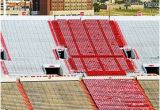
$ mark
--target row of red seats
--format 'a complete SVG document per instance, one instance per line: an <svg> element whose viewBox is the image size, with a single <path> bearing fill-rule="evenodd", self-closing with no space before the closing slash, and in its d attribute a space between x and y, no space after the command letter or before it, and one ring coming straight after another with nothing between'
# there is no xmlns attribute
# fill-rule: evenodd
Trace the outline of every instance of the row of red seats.
<svg viewBox="0 0 160 110"><path fill-rule="evenodd" d="M84 29L82 22L79 20L69 20L68 23L69 27L70 26L73 33L74 38L75 36L76 42L80 51L81 55L95 55L94 51L89 40L87 35Z"/></svg>
<svg viewBox="0 0 160 110"><path fill-rule="evenodd" d="M108 108L112 108L113 109L117 107L118 107L121 109L122 107L128 110L128 109L132 109L139 108L144 110L145 109L149 110L153 110L153 106L152 105L146 97L142 90L141 89L140 85L139 85L138 81L131 79L85 79L83 80L95 102L97 106L100 110L108 110Z"/></svg>
<svg viewBox="0 0 160 110"><path fill-rule="evenodd" d="M111 48L111 50L112 50L114 55L117 56L124 56L124 55L122 51L119 47L115 37L110 26L108 21L106 20L97 20L97 21L99 24L101 31L102 32L104 33L105 37L107 40L107 41L109 44Z"/></svg>
<svg viewBox="0 0 160 110"><path fill-rule="evenodd" d="M120 29L118 23L115 21L110 21L109 23L116 38L117 42L120 47L124 47L126 44L127 46L127 44Z"/></svg>
<svg viewBox="0 0 160 110"><path fill-rule="evenodd" d="M59 31L61 31L62 35L62 36L64 39L68 48L70 55L79 55L79 54L74 42L70 31L66 20L57 20L58 25L59 27ZM57 37L59 37L58 35Z"/></svg>
<svg viewBox="0 0 160 110"><path fill-rule="evenodd" d="M88 58L71 58L73 59L71 64L71 60L70 63L73 69L77 68L75 69L78 70L83 70L85 69L88 73L89 75L93 75L97 74L98 73L100 74L101 72L104 76L106 73L106 75L108 74L109 75L109 73L113 73L111 74L110 75L115 75L119 73L119 75L123 75L125 74L125 70L126 71L130 72L131 71L131 67L130 69L127 63L126 63L124 58L99 58L100 60L99 62L98 58L94 57L95 58L90 57ZM122 65L119 68L118 64ZM93 70L94 72L95 70L95 73L95 74L94 74ZM117 62L115 61L116 59L117 61ZM100 64L101 62L102 64L102 65ZM83 63L84 60L84 65ZM104 70L103 68L104 66Z"/></svg>
<svg viewBox="0 0 160 110"><path fill-rule="evenodd" d="M61 46L68 47L70 46L71 48L71 45L67 45L62 33L58 23L59 22L55 20L53 21L49 21L49 25L53 36L55 41L56 41L56 44L59 46L58 44L60 44ZM72 52L74 53L74 49L73 51L74 48L70 50L73 50L69 53L73 53ZM57 39L58 41L58 42L57 44Z"/></svg>
<svg viewBox="0 0 160 110"><path fill-rule="evenodd" d="M54 38L58 40L59 44L66 47L66 43L64 39L60 30L60 28L57 21L51 21L49 22L50 26L53 36L54 37L56 36L54 35L59 36L56 38ZM53 29L54 29L54 30L53 31Z"/></svg>
<svg viewBox="0 0 160 110"><path fill-rule="evenodd" d="M90 37L91 41L90 39L90 42L93 42L94 48L95 46L96 52L100 55L112 55L108 46L104 38L103 37L103 36L99 28L97 22L96 24L96 20L87 20L83 21L84 26L86 30L86 32L87 30L89 35L87 36Z"/></svg>

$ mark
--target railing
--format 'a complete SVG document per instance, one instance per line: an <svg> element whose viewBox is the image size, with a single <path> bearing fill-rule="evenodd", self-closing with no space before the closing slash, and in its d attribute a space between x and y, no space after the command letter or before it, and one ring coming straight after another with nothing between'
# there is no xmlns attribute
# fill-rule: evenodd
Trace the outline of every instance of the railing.
<svg viewBox="0 0 160 110"><path fill-rule="evenodd" d="M2 33L0 33L0 37L2 46L4 49L7 55L7 60L10 61L11 59L10 55L6 46L5 41L3 37Z"/></svg>
<svg viewBox="0 0 160 110"><path fill-rule="evenodd" d="M9 73L4 61L0 61L1 63L1 67L4 75L8 75Z"/></svg>
<svg viewBox="0 0 160 110"><path fill-rule="evenodd" d="M20 80L17 80L16 82L19 90L22 96L27 108L29 109L27 110L33 110L32 106L26 93L24 89L22 84L21 84Z"/></svg>

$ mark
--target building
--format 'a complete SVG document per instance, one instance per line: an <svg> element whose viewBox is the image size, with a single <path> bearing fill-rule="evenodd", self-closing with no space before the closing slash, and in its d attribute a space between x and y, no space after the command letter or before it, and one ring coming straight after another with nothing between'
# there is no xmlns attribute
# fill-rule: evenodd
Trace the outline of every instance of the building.
<svg viewBox="0 0 160 110"><path fill-rule="evenodd" d="M31 9L32 10L31 13L33 15L38 15L39 11L39 0L32 0L32 4Z"/></svg>
<svg viewBox="0 0 160 110"><path fill-rule="evenodd" d="M39 14L42 15L94 15L93 5L92 0L82 0L84 1L80 0L40 0L39 6L40 4Z"/></svg>
<svg viewBox="0 0 160 110"><path fill-rule="evenodd" d="M28 0L4 0L6 1L1 0L1 15L29 15L30 13L30 1Z"/></svg>
<svg viewBox="0 0 160 110"><path fill-rule="evenodd" d="M1 0L1 15L35 15L94 15L93 5L92 0L4 0L6 1ZM4 4L6 5L3 5Z"/></svg>

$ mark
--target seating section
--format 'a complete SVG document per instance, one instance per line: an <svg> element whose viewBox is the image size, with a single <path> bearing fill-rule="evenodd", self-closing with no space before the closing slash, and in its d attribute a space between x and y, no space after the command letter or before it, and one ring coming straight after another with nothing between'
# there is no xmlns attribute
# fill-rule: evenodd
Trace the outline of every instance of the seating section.
<svg viewBox="0 0 160 110"><path fill-rule="evenodd" d="M145 93L148 97L150 101L153 105L155 109L155 110L159 110L160 108L159 103L160 105L159 100L160 100L159 85L159 81L157 80L139 80L139 82L144 90Z"/></svg>
<svg viewBox="0 0 160 110"><path fill-rule="evenodd" d="M80 82L78 81L55 81L49 82L45 81L47 82L22 82L24 88L32 105L34 110L52 110L53 108L56 110L92 110L92 107L86 96L83 91L80 85Z"/></svg>
<svg viewBox="0 0 160 110"><path fill-rule="evenodd" d="M107 39L112 51L113 51L114 55L118 55L116 56L120 55L118 56L123 55L122 50L120 50L120 49L116 40L117 40L117 37L113 34L113 30L112 30L110 25L109 22L110 21L104 20L99 20L99 23L101 31L103 32L106 37L106 39Z"/></svg>
<svg viewBox="0 0 160 110"><path fill-rule="evenodd" d="M45 64L55 64L57 63L55 58L54 57L52 49L56 48L54 41L52 39L52 34L48 25L48 21L44 20L3 20L3 22L1 22L1 27L2 25L1 31L4 39L1 41L5 41L6 47L8 50L7 58L8 58L12 59L9 61L5 61L6 68L8 69L8 72L10 76L29 76L34 74L35 75L40 75L44 74L42 67ZM2 46L5 47L5 45ZM8 56L9 54L10 56L10 57Z"/></svg>
<svg viewBox="0 0 160 110"><path fill-rule="evenodd" d="M83 29L83 25L81 21L79 20L72 20L68 21L68 24L72 33L73 37L75 40L77 44L80 51L80 54L83 55L95 55L94 51L88 37L87 36L87 35L84 28Z"/></svg>
<svg viewBox="0 0 160 110"><path fill-rule="evenodd" d="M1 83L1 110L25 110L27 109L22 97L21 93L19 91L17 86L15 82L14 83L12 82L4 82L6 83Z"/></svg>
<svg viewBox="0 0 160 110"><path fill-rule="evenodd" d="M120 70L117 64L118 63L116 63L114 58L101 58L101 60L106 70L111 71L119 71Z"/></svg>
<svg viewBox="0 0 160 110"><path fill-rule="evenodd" d="M83 21L85 29L88 30L88 34L90 35L87 35L91 38L91 42L93 43L98 55L111 55L111 54L110 50L106 42L100 29L99 28L98 24L96 20L86 20L84 21ZM105 47L107 48L104 48Z"/></svg>
<svg viewBox="0 0 160 110"><path fill-rule="evenodd" d="M84 79L84 83L85 83L91 95L97 106L99 110L120 110L118 109L127 110L131 110L135 109L142 110L153 110L153 108L147 97L145 95L137 80L129 79Z"/></svg>
<svg viewBox="0 0 160 110"><path fill-rule="evenodd" d="M142 63L147 64L145 63L158 64L159 62L159 40L156 39L159 39L159 21L157 20L128 20L119 20L118 23L121 28L121 29L126 40L128 45L135 48L140 60L139 65L136 66L140 69L139 70L143 69L142 66L144 64L140 64Z"/></svg>
<svg viewBox="0 0 160 110"><path fill-rule="evenodd" d="M52 20L54 21L49 21L50 27L54 27L52 28L51 29L52 33L57 33L52 36L57 38L54 39L57 39L60 45L68 48L70 58L69 58L68 62L69 62L72 69L76 71L83 71L87 73L87 75L93 76L94 75L125 75L127 71L128 72L132 72L134 71L134 67L133 63L126 58L123 52L120 48L121 47L122 47L117 40L117 34L113 34L111 26L108 20L82 20L84 21L78 20ZM116 25L115 31L119 31L116 33L121 34L121 36L119 37L123 37L117 25L119 25L118 24L114 22L114 26ZM122 44L124 44L125 46L124 41L122 42L122 38L120 38Z"/></svg>

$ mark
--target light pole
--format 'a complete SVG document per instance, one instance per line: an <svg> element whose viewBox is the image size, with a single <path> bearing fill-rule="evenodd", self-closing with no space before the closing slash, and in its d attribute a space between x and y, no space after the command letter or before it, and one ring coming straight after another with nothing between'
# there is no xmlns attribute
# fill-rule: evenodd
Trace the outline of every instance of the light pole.
<svg viewBox="0 0 160 110"><path fill-rule="evenodd" d="M110 20L110 2L108 5L108 12L109 22Z"/></svg>
<svg viewBox="0 0 160 110"><path fill-rule="evenodd" d="M32 15L32 8L33 2L34 1L30 0L30 15Z"/></svg>
<svg viewBox="0 0 160 110"><path fill-rule="evenodd" d="M24 11L26 11L26 0L24 0Z"/></svg>

